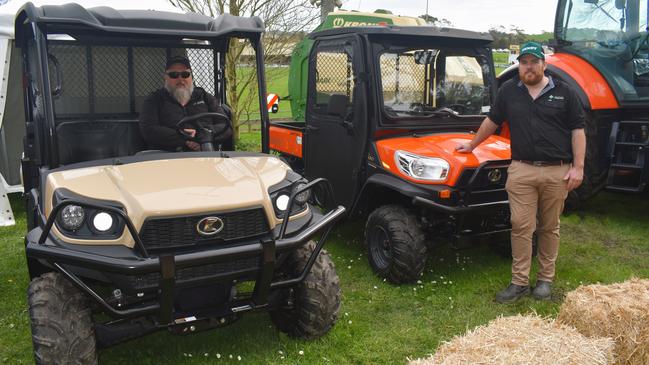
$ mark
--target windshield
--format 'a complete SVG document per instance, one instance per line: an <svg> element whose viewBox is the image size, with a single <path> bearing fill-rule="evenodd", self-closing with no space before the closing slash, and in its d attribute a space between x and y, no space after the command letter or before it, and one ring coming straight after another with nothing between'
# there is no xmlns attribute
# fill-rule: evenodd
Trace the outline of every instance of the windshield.
<svg viewBox="0 0 649 365"><path fill-rule="evenodd" d="M440 116L477 115L487 111L489 104L489 89L485 79L490 69L482 57L461 52L438 49L417 49L391 50L381 53L379 57L379 62L384 112L389 117L387 122L394 122L401 119Z"/></svg>
<svg viewBox="0 0 649 365"><path fill-rule="evenodd" d="M572 42L590 42L594 46L600 46L609 47L639 39L647 28L647 0L568 0L563 2L563 13L560 38Z"/></svg>

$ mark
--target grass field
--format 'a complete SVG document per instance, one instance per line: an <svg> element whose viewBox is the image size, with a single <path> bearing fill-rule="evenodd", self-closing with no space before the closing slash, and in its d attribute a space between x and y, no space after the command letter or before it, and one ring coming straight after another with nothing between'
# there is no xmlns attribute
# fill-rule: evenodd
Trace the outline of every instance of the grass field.
<svg viewBox="0 0 649 365"><path fill-rule="evenodd" d="M421 357L433 352L440 343L501 315L533 312L555 317L564 294L581 284L622 281L632 276L649 278L649 225L649 198L603 193L587 205L583 213L569 215L562 219L562 241L553 301L541 303L528 298L511 305L498 305L493 300L494 293L508 283L510 261L493 253L486 245L471 245L456 250L448 245L437 247L430 252L427 266L419 284L398 286L391 285L373 275L367 263L366 253L360 244L363 222L349 222L336 228L326 247L332 255L341 281L343 296L339 321L330 333L322 338L311 342L292 339L278 332L264 313L251 314L229 327L185 337L179 337L163 332L100 351L100 363L105 364L393 364L405 363L407 357ZM27 274L24 255L25 218L20 196L10 197L16 210L17 225L0 229L0 362L7 364L32 364L30 331L26 300Z"/></svg>

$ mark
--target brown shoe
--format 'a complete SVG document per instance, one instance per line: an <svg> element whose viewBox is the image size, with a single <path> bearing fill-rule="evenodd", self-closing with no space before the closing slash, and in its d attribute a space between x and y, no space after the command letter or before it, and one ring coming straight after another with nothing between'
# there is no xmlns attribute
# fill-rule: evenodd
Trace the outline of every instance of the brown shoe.
<svg viewBox="0 0 649 365"><path fill-rule="evenodd" d="M499 303L511 303L515 302L521 298L530 294L530 286L522 286L511 283L508 287L501 291L496 294L496 301Z"/></svg>

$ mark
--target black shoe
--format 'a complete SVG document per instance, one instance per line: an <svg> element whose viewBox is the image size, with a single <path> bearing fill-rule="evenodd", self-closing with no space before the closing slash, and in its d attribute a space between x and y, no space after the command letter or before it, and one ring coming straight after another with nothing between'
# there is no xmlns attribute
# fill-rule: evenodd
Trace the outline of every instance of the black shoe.
<svg viewBox="0 0 649 365"><path fill-rule="evenodd" d="M543 281L538 280L540 281L537 281L536 286L533 291L532 294L535 299L540 300L548 300L551 298L552 284L551 282Z"/></svg>
<svg viewBox="0 0 649 365"><path fill-rule="evenodd" d="M530 290L529 286L522 286L514 284L510 284L508 287L496 294L496 301L499 303L512 303L516 301L522 297L526 296L530 294Z"/></svg>

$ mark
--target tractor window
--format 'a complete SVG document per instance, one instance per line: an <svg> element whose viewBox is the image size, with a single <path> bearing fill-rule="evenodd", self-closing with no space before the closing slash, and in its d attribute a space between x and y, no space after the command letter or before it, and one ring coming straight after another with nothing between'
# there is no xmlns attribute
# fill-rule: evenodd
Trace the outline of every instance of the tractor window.
<svg viewBox="0 0 649 365"><path fill-rule="evenodd" d="M384 109L389 121L394 119L427 117L449 112L458 115L477 115L482 113L484 106L489 105L489 98L488 87L485 82L484 69L488 65L483 65L476 56L442 50L433 50L417 49L398 52L385 52L380 55L379 62Z"/></svg>
<svg viewBox="0 0 649 365"><path fill-rule="evenodd" d="M408 110L411 105L418 104L423 105L426 93L427 75L427 67L423 64L416 64L413 51L406 53L385 53L381 55L380 60L381 75L383 95L385 105L397 110Z"/></svg>
<svg viewBox="0 0 649 365"><path fill-rule="evenodd" d="M336 50L323 49L317 53L316 59L315 76L315 103L317 108L321 108L325 110L332 95L345 95L348 101L348 105L352 103L353 96L354 80L351 55L343 49Z"/></svg>
<svg viewBox="0 0 649 365"><path fill-rule="evenodd" d="M485 85L481 66L475 57L465 56L449 56L445 58L444 75L434 86L435 88L433 102L433 106L446 107L453 109L462 114L480 114L485 94Z"/></svg>
<svg viewBox="0 0 649 365"><path fill-rule="evenodd" d="M593 1L574 0L564 2L562 31L559 37L572 42L586 42L590 46L596 46L609 48L624 44L637 38L638 33L646 31L647 23L647 0L630 0L626 1L606 0Z"/></svg>

